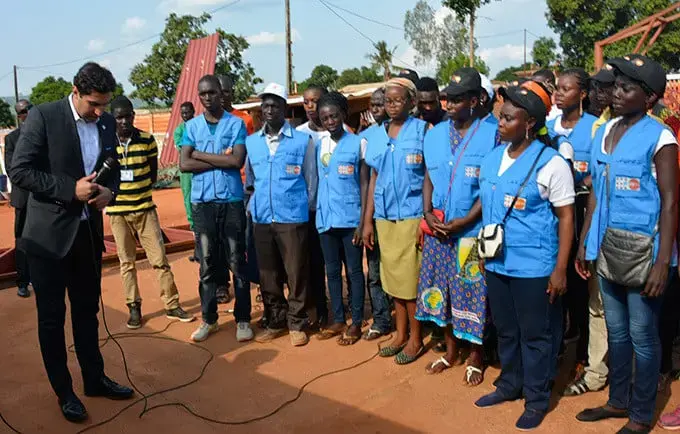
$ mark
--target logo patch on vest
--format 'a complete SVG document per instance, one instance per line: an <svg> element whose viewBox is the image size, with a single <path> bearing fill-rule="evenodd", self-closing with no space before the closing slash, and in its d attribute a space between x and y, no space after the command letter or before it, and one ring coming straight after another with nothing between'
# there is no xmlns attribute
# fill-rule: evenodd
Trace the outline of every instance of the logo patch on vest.
<svg viewBox="0 0 680 434"><path fill-rule="evenodd" d="M574 161L573 164L574 170L579 173L584 173L588 172L589 162L585 161Z"/></svg>
<svg viewBox="0 0 680 434"><path fill-rule="evenodd" d="M466 166L465 169L465 176L469 178L479 178L480 172L480 167L476 166Z"/></svg>
<svg viewBox="0 0 680 434"><path fill-rule="evenodd" d="M615 180L615 186L616 190L625 191L640 191L640 178L625 177L621 177L617 176Z"/></svg>
<svg viewBox="0 0 680 434"><path fill-rule="evenodd" d="M407 154L406 157L406 163L409 164L422 164L423 162L423 155L421 154Z"/></svg>
<svg viewBox="0 0 680 434"><path fill-rule="evenodd" d="M514 207L515 210L519 210L521 211L526 209L526 199L524 198L519 197L516 201ZM506 194L504 198L504 207L508 209L511 205L514 198L514 196Z"/></svg>
<svg viewBox="0 0 680 434"><path fill-rule="evenodd" d="M354 165L338 165L338 174L343 175L352 175L355 173L355 169Z"/></svg>
<svg viewBox="0 0 680 434"><path fill-rule="evenodd" d="M290 175L299 175L301 172L301 166L299 165L286 165L286 173Z"/></svg>

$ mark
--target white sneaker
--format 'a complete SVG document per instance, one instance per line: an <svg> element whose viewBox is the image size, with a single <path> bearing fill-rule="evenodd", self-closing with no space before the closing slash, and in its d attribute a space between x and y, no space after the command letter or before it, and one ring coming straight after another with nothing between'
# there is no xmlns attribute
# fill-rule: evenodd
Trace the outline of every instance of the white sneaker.
<svg viewBox="0 0 680 434"><path fill-rule="evenodd" d="M202 321L198 329L192 333L191 338L194 342L200 342L204 341L208 338L210 334L217 332L219 327L217 322L211 325Z"/></svg>
<svg viewBox="0 0 680 434"><path fill-rule="evenodd" d="M236 338L238 342L244 342L252 340L254 337L254 333L249 322L238 322L237 327Z"/></svg>

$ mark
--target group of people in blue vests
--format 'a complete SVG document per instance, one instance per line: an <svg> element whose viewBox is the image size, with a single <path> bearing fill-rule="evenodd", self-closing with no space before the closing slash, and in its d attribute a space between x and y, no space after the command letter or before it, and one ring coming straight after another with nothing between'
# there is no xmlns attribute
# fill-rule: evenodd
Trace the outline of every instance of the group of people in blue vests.
<svg viewBox="0 0 680 434"><path fill-rule="evenodd" d="M667 74L656 60L634 54L611 60L593 78L580 69L563 70L558 81L547 71L497 89L473 67L457 70L446 89L446 111L439 104L439 90L434 80L401 75L388 81L371 99L369 111L361 115L362 130L356 135L348 129L349 105L344 95L311 85L303 95L309 121L295 129L287 120L286 88L272 82L261 92L263 128L248 136L243 120L222 110L220 81L210 74L199 81L198 92L205 114L187 121L180 146L180 169L192 175L191 203L200 274L202 322L191 338L201 342L217 330L217 295L220 257L227 258L234 279L238 341L268 342L288 334L294 347L307 344L312 330L320 340L336 338L339 345L350 346L362 339L371 341L393 334L379 355L402 365L414 362L426 351L424 335L432 333L439 355L425 367L431 375L465 363L463 383L472 387L483 383L486 366L497 358L501 367L495 391L475 401L476 408L488 409L522 398L526 406L515 426L522 431L539 427L547 413L565 342L578 341L577 358L581 363L564 394L571 397L610 386L607 404L578 414L583 423L612 418L629 419L620 433L648 433L652 426L662 363L659 323L664 296L677 272L678 180L677 138L660 122L647 114L664 95ZM263 330L256 335L251 328L249 282L246 228L251 221L264 314ZM659 421L668 428L680 426L680 415L672 413ZM373 322L369 325L364 315L365 293L369 294ZM364 252L368 262L368 284L364 274ZM348 295L343 294L343 267ZM245 166L245 184L238 172ZM500 110L492 110L501 96ZM329 312L324 277L328 284Z"/></svg>

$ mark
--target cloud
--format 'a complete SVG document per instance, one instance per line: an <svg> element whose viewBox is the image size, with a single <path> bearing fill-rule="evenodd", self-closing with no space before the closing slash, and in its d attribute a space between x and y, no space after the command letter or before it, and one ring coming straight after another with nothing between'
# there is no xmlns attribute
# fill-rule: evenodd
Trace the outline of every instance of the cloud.
<svg viewBox="0 0 680 434"><path fill-rule="evenodd" d="M480 49L479 55L485 62L505 60L516 61L522 62L524 58L524 45L519 45L506 44L498 47ZM529 51L527 54L530 55Z"/></svg>
<svg viewBox="0 0 680 434"><path fill-rule="evenodd" d="M122 33L132 33L137 31L143 28L146 24L146 20L137 16L127 18L122 26Z"/></svg>
<svg viewBox="0 0 680 434"><path fill-rule="evenodd" d="M162 0L158 7L159 11L164 14L171 12L174 12L180 14L199 14L234 0Z"/></svg>
<svg viewBox="0 0 680 434"><path fill-rule="evenodd" d="M274 33L266 31L262 31L262 32L252 35L246 37L246 40L253 46L281 45L285 45L285 32L278 33ZM297 29L293 28L291 31L291 37L293 42L301 41L301 37Z"/></svg>
<svg viewBox="0 0 680 434"><path fill-rule="evenodd" d="M94 51L94 52L102 50L105 44L105 41L100 39L93 39L88 42L88 43L86 47L88 51Z"/></svg>

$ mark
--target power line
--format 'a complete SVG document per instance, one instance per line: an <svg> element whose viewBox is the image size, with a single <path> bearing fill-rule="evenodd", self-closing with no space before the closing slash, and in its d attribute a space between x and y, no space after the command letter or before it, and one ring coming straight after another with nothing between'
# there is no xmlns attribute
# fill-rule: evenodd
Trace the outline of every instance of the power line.
<svg viewBox="0 0 680 434"><path fill-rule="evenodd" d="M0 77L0 82L9 76L13 73L13 71L9 71L9 72L1 76Z"/></svg>
<svg viewBox="0 0 680 434"><path fill-rule="evenodd" d="M479 36L475 36L476 39L494 38L497 37L506 36L523 32L525 30L523 29L519 29L517 30L500 33Z"/></svg>
<svg viewBox="0 0 680 434"><path fill-rule="evenodd" d="M140 40L99 53L67 61L44 65L24 67L19 67L19 69L30 70L38 70L42 68L46 68L62 66L91 59L95 57L98 57L116 52L145 42L160 36L163 32L159 32ZM234 1L213 9L208 14L214 14L228 7L230 7L242 1L240 0L234 0Z"/></svg>
<svg viewBox="0 0 680 434"><path fill-rule="evenodd" d="M395 26L390 24L375 20L361 15L352 11L339 6L329 2L325 2L329 5L335 8L343 11L349 14L354 16L376 24L380 25L397 30L401 31L405 31L404 28Z"/></svg>

